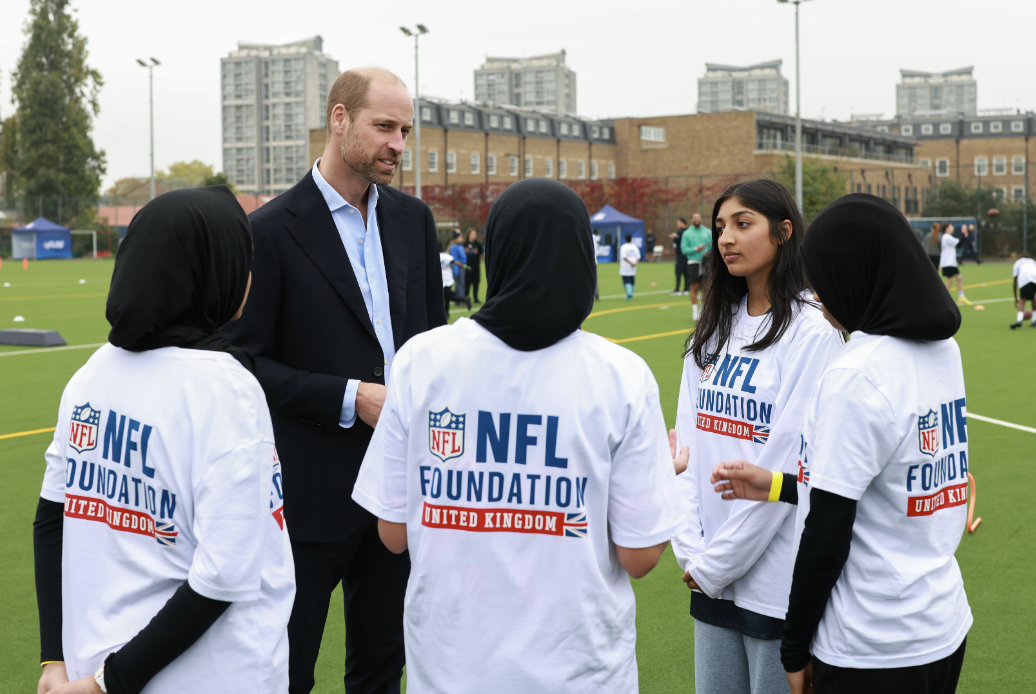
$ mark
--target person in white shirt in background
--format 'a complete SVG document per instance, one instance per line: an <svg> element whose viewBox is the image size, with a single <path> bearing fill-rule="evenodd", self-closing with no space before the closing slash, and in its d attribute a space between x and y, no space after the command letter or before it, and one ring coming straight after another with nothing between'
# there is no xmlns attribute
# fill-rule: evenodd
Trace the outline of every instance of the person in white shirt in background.
<svg viewBox="0 0 1036 694"><path fill-rule="evenodd" d="M795 469L803 414L822 372L841 351L844 340L824 319L818 306L810 302L799 252L805 228L794 198L782 185L769 179L757 179L729 187L715 203L712 224L718 243L709 260L712 280L706 286L701 317L688 342L678 401L675 447L690 446L689 467L678 476L689 511L689 528L674 541L674 550L692 594L696 690L713 694L768 694L788 691L779 649L791 578L794 519L789 506L724 501L710 491L709 476L714 466L722 461L747 460L768 470L790 472Z"/></svg>
<svg viewBox="0 0 1036 694"><path fill-rule="evenodd" d="M594 229L592 234L595 266L595 280L594 299L599 301L599 275L598 277L599 267L600 237L599 230Z"/></svg>
<svg viewBox="0 0 1036 694"><path fill-rule="evenodd" d="M959 270L956 251L959 241L953 234L954 228L952 224L946 222L943 226L940 242L941 251L940 258L940 268L942 275L945 279L946 289L952 291L953 278L956 278L958 301L965 299L962 283L962 276Z"/></svg>
<svg viewBox="0 0 1036 694"><path fill-rule="evenodd" d="M1021 327L1025 314L1024 308L1026 300L1030 302L1031 326L1036 328L1036 260L1024 255L1015 262L1012 269L1013 283L1013 288L1017 309L1016 321L1009 326L1013 329Z"/></svg>
<svg viewBox="0 0 1036 694"><path fill-rule="evenodd" d="M513 184L493 203L486 226L487 297L479 313L411 339L398 352L385 406L359 474L352 498L378 517L380 537L392 552L409 550L412 563L404 614L408 693L560 693L630 694L637 691L635 600L630 579L642 577L655 566L669 540L686 526L655 380L645 362L635 354L579 327L593 307L594 262L589 217L577 193L554 180L535 178Z"/></svg>
<svg viewBox="0 0 1036 694"><path fill-rule="evenodd" d="M619 251L619 256L620 262L619 273L622 279L626 295L626 300L632 299L634 294L635 279L637 266L640 260L640 249L632 243L632 235L625 235L625 243L620 246Z"/></svg>
<svg viewBox="0 0 1036 694"><path fill-rule="evenodd" d="M814 221L801 251L810 282L832 326L852 332L849 343L823 376L807 412L795 474L777 475L742 461L717 465L712 480L725 498L797 502L795 565L781 652L792 694L954 694L959 679L972 617L955 553L966 522L970 465L964 375L959 347L952 337L962 322L959 310L927 268L929 263L900 211L874 195L850 194L829 205Z"/></svg>
<svg viewBox="0 0 1036 694"><path fill-rule="evenodd" d="M252 229L233 193L223 186L166 192L135 215L115 263L105 314L112 327L107 343L71 378L62 395L54 438L45 455L47 463L34 532L37 589L44 670L37 691L59 694L222 693L283 694L288 693L288 623L295 593L294 565L283 512L282 479L268 406L250 354L232 345L220 326L241 316L251 283Z"/></svg>
<svg viewBox="0 0 1036 694"><path fill-rule="evenodd" d="M442 275L443 287L443 295L447 318L450 313L450 303L453 299L453 287L455 286L454 267L462 265L451 254L440 245L441 252L439 254Z"/></svg>

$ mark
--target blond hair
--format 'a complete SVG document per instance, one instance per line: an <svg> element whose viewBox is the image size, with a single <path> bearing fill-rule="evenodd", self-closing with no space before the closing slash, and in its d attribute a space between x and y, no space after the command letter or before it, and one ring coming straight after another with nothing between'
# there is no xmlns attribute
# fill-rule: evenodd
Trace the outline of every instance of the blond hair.
<svg viewBox="0 0 1036 694"><path fill-rule="evenodd" d="M325 117L328 137L330 137L333 110L339 104L343 106L351 119L355 119L356 115L368 106L369 100L370 86L375 78L387 79L395 82L405 87L405 83L396 75L388 70L376 67L367 67L348 70L339 75L333 84L328 94Z"/></svg>

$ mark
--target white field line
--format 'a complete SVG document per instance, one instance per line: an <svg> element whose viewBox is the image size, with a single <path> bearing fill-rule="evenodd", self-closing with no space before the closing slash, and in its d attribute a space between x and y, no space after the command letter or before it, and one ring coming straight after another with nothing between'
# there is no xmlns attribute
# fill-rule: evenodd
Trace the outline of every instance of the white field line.
<svg viewBox="0 0 1036 694"><path fill-rule="evenodd" d="M1036 434L1036 428L1021 425L983 416L968 411L967 417L977 419L981 421L1006 427L1030 433Z"/></svg>
<svg viewBox="0 0 1036 694"><path fill-rule="evenodd" d="M24 350L5 352L0 352L0 357L41 353L48 353L61 351L91 348L96 348L102 346L107 343L97 343L93 344L75 345L56 347L47 347L29 350Z"/></svg>

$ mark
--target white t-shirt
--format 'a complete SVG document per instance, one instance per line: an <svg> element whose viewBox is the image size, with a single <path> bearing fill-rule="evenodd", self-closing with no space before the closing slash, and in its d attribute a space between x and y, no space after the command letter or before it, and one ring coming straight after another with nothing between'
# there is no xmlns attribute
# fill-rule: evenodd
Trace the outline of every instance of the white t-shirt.
<svg viewBox="0 0 1036 694"><path fill-rule="evenodd" d="M1036 283L1036 260L1029 258L1021 258L1014 263L1012 270L1012 276L1017 279L1017 285L1020 289L1030 283Z"/></svg>
<svg viewBox="0 0 1036 694"><path fill-rule="evenodd" d="M455 281L452 270L454 259L450 253L446 252L439 253L443 285L445 287L449 287L454 285Z"/></svg>
<svg viewBox="0 0 1036 694"><path fill-rule="evenodd" d="M689 512L689 527L673 544L677 559L709 597L730 600L744 609L782 620L786 615L794 556L792 552L794 522L792 506L739 500L727 501L715 492L709 478L714 466L723 461L744 460L773 471L795 472L803 416L824 369L842 351L843 339L814 304L803 304L780 341L757 353L744 350L768 331L770 316L749 317L745 298L738 309L729 344L701 370L690 356L685 361L679 396L676 427L679 447L690 446L689 468L678 478Z"/></svg>
<svg viewBox="0 0 1036 694"><path fill-rule="evenodd" d="M594 247L595 263L599 263L600 245L600 238L598 234L592 234L593 246Z"/></svg>
<svg viewBox="0 0 1036 694"><path fill-rule="evenodd" d="M592 692L624 694L637 691L635 600L629 577L618 561L613 544L639 549L666 542L685 526L655 379L641 357L596 335L578 330L550 347L532 352L515 351L472 320L464 319L414 337L398 353L383 410L354 487L353 499L380 519L406 524L411 566L404 613L408 693L467 693ZM471 367L458 372L456 362Z"/></svg>
<svg viewBox="0 0 1036 694"><path fill-rule="evenodd" d="M956 248L960 242L953 234L944 233L941 238L940 245L941 243L940 268L947 267L956 267L958 263L956 252Z"/></svg>
<svg viewBox="0 0 1036 694"><path fill-rule="evenodd" d="M901 668L930 663L954 653L973 622L955 554L967 517L968 439L964 380L959 347L953 339L934 341L909 340L855 332L844 351L823 376L807 416L800 451L796 539L800 537L809 508L809 489L816 488L858 501L849 557L833 590L812 645L812 653L828 664L849 668Z"/></svg>
<svg viewBox="0 0 1036 694"><path fill-rule="evenodd" d="M65 504L62 552L62 638L66 669L70 680L92 675L110 653L119 649L144 628L185 580L201 596L233 603L201 638L153 678L143 691L147 694L245 691L263 694L288 692L287 624L295 592L294 567L283 515L281 475L266 398L257 380L227 353L168 347L139 353L105 345L71 378L62 395L56 432L47 452L42 498Z"/></svg>
<svg viewBox="0 0 1036 694"><path fill-rule="evenodd" d="M619 272L620 276L636 276L636 267L635 263L639 263L640 257L640 251L638 247L632 243L625 243L621 245L619 250L620 264Z"/></svg>

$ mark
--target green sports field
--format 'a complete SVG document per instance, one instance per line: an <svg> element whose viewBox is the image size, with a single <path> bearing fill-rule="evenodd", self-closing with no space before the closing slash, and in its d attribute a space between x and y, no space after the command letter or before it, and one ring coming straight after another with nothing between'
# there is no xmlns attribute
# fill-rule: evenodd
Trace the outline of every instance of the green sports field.
<svg viewBox="0 0 1036 694"><path fill-rule="evenodd" d="M1036 507L1031 498L1036 485L1036 434L974 419L970 423L971 469L978 481L978 514L984 519L975 534L963 536L958 555L975 618L959 691L986 694L1036 691ZM24 348L0 347L0 515L0 692L34 692L38 675L38 631L33 578L31 527L44 467L43 458L64 383L90 356L94 347L73 349L55 348L24 353ZM964 265L963 269L970 305L962 306L963 326L957 337L963 354L970 413L1035 428L1036 329L1007 330L1015 314L1010 300L1010 264ZM683 342L691 319L688 298L667 296L673 281L672 264L644 265L639 269L637 298L625 302L615 264L600 266L602 298L583 328L615 340L641 355L652 368L660 386L667 422L674 421ZM8 259L0 269L0 327L57 328L71 346L103 344L108 330L103 308L113 262L85 260L32 262L27 270ZM688 594L670 552L655 571L635 583L638 599L638 656L642 692L693 692L693 633ZM319 663L317 692L341 692L344 652L340 591L333 602ZM455 309L452 316L467 315Z"/></svg>

